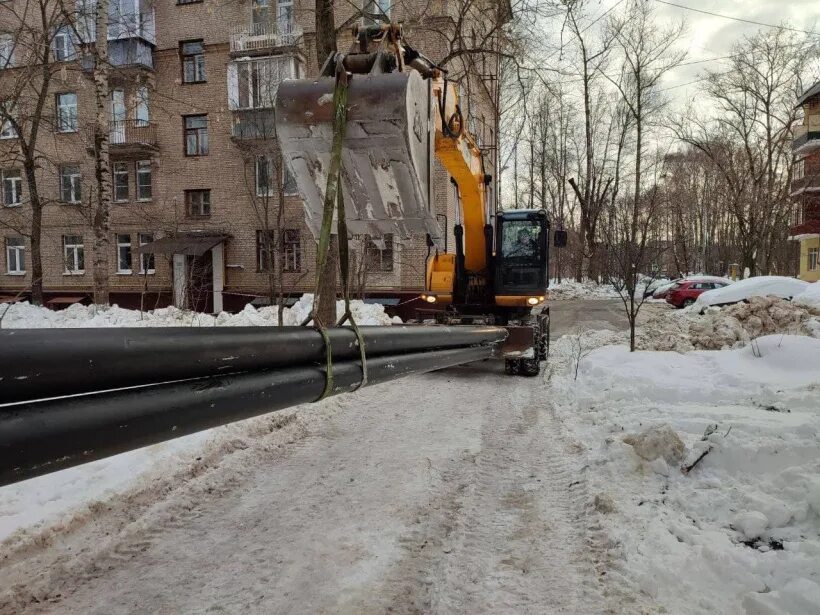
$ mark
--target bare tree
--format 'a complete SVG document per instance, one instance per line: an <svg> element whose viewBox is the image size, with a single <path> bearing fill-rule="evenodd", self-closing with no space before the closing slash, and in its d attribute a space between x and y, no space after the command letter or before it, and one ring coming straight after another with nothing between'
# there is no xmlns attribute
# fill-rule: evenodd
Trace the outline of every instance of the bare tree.
<svg viewBox="0 0 820 615"><path fill-rule="evenodd" d="M29 237L31 250L31 282L32 302L37 305L43 304L42 228L44 207L51 201L43 196L40 187L41 169L46 166L39 148L44 129L52 128L47 103L51 94L51 84L57 74L68 69L65 64L54 61L54 38L66 22L67 15L61 2L53 0L28 0L24 2L0 2L0 21L13 42L8 57L0 58L4 70L0 71L0 126L15 136L12 143L0 150L0 155L5 163L18 164L22 166L31 212L30 217L16 229L21 234Z"/></svg>
<svg viewBox="0 0 820 615"><path fill-rule="evenodd" d="M793 159L791 151L791 128L798 116L794 104L800 89L800 77L810 58L810 46L802 36L782 30L760 32L741 40L733 48L729 71L708 71L703 93L716 111L710 116L702 118L702 112L691 112L674 125L677 136L703 154L720 174L727 199L726 205L737 235L741 266L751 275L770 271L776 247L784 242L791 207L789 197Z"/></svg>
<svg viewBox="0 0 820 615"><path fill-rule="evenodd" d="M621 75L610 80L620 94L621 101L627 112L624 125L630 128L634 144L632 155L632 177L633 193L615 201L609 241L609 277L623 301L630 327L630 350L634 351L636 321L644 299L636 296L640 272L650 264L652 253L651 233L656 220L660 201L657 184L658 154L651 160L645 142L647 134L664 109L664 99L658 91L661 78L684 59L685 52L674 49L685 27L682 23L660 28L655 20L649 0L634 0L624 13L612 18L609 27L621 57ZM647 163L654 164L650 168L655 174L648 189L644 174Z"/></svg>

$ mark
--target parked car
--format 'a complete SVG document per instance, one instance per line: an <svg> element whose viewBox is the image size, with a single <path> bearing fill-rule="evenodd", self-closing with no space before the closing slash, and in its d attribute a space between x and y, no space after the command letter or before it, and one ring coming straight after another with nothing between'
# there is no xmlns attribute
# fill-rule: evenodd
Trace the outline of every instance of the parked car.
<svg viewBox="0 0 820 615"><path fill-rule="evenodd" d="M682 278L677 278L658 286L654 291L652 295L653 299L666 299L668 292L677 284L682 281Z"/></svg>
<svg viewBox="0 0 820 615"><path fill-rule="evenodd" d="M655 278L645 285L643 292L643 297L645 298L654 297L654 293L658 291L662 287L671 284L673 280L663 277Z"/></svg>
<svg viewBox="0 0 820 615"><path fill-rule="evenodd" d="M731 281L722 279L687 278L682 280L677 283L667 292L666 301L677 308L683 308L692 305L702 293L727 286L731 283Z"/></svg>
<svg viewBox="0 0 820 615"><path fill-rule="evenodd" d="M723 290L706 293L697 299L698 305L704 307L725 305L745 301L754 296L774 296L784 299L789 300L805 291L810 285L809 283L795 278L780 276L759 276L742 280Z"/></svg>

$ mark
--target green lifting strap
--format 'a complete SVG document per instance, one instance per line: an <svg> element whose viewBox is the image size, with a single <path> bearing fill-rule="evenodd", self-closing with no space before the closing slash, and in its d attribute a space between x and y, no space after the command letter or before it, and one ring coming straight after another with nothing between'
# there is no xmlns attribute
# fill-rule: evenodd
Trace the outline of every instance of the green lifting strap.
<svg viewBox="0 0 820 615"><path fill-rule="evenodd" d="M334 210L337 204L337 195L341 195L340 187L342 147L346 132L347 120L348 87L349 83L348 75L343 66L343 55L336 54L336 79L333 98L334 115L333 138L323 212L323 217L317 253L317 275L313 306L310 314L301 325L306 325L313 319L315 327L323 337L327 355L326 364L326 382L324 391L316 401L320 401L332 393L333 382L332 350L325 326L315 315L320 301L320 292L327 274L326 267L331 238ZM348 239L345 234L345 244Z"/></svg>
<svg viewBox="0 0 820 615"><path fill-rule="evenodd" d="M341 326L349 319L358 342L362 368L362 380L355 390L366 386L368 377L365 346L362 334L353 316L350 305L349 288L349 250L344 201L341 189L338 194L338 222L340 267L342 279L345 313L337 324Z"/></svg>

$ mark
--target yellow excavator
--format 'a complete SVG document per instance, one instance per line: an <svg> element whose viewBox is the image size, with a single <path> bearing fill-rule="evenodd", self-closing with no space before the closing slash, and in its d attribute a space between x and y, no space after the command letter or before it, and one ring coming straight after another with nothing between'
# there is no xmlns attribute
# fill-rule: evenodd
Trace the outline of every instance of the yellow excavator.
<svg viewBox="0 0 820 615"><path fill-rule="evenodd" d="M348 234L370 236L376 241L390 233L401 240L426 234L428 251L424 300L430 305L425 315L439 324L488 324L505 326L510 333L501 352L508 374L537 375L549 349L548 269L550 221L545 210L492 211L489 193L492 177L486 173L482 151L466 126L455 85L447 79L446 72L405 42L399 24L358 27L354 32L356 42L348 54L330 56L317 78L286 80L279 87L276 100L276 130L283 156L295 178L304 203L307 224L319 236L334 134L334 91L340 66L348 75L346 128L341 153L341 182ZM456 251L448 252L447 230L439 226L433 193L449 188L434 185L433 160L437 158L450 176L458 201L453 234ZM567 245L565 231L553 231L555 246Z"/></svg>

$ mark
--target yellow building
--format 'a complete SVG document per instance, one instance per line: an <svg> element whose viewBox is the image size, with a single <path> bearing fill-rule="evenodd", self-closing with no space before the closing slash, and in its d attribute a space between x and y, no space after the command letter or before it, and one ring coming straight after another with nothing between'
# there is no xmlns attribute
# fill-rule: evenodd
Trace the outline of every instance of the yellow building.
<svg viewBox="0 0 820 615"><path fill-rule="evenodd" d="M789 234L791 239L800 242L800 279L811 282L820 280L820 81L810 88L798 99L797 106L802 106L804 113L803 123L795 128L793 134L793 151L795 158L791 190L791 195L795 205L795 216Z"/></svg>

